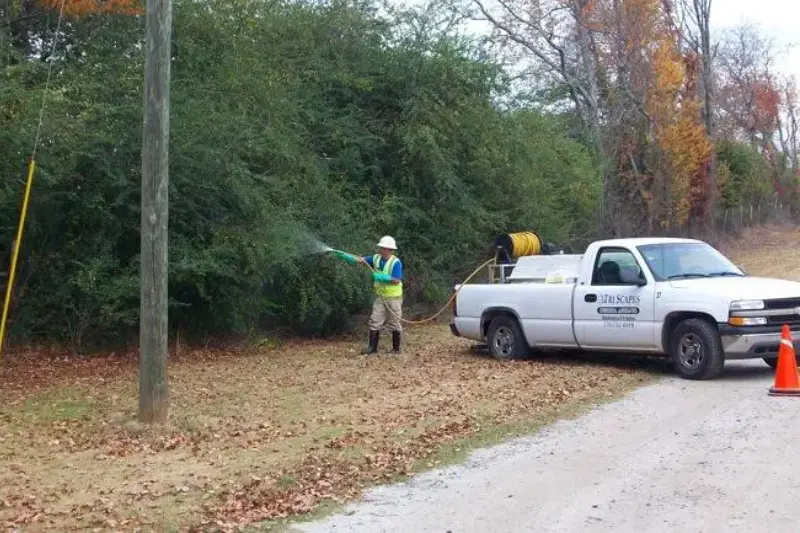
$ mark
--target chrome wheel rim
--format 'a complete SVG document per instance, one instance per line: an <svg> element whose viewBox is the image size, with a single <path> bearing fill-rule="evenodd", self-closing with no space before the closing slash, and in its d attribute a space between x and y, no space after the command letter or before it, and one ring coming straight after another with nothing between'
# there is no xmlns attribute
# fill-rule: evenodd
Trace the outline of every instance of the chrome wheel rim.
<svg viewBox="0 0 800 533"><path fill-rule="evenodd" d="M705 350L699 337L693 333L685 333L680 339L678 345L678 355L681 363L686 369L696 370L702 365L705 359Z"/></svg>
<svg viewBox="0 0 800 533"><path fill-rule="evenodd" d="M494 354L504 358L513 356L515 343L514 334L510 327L500 326L495 332L493 339Z"/></svg>

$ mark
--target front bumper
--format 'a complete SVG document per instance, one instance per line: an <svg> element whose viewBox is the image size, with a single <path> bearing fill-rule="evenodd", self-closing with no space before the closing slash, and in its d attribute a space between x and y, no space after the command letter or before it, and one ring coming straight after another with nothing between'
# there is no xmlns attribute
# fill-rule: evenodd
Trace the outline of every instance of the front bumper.
<svg viewBox="0 0 800 533"><path fill-rule="evenodd" d="M720 335L726 359L777 358L781 337L781 327L771 326L749 327L736 327L725 325L720 325ZM800 348L800 339L794 337L793 342L796 353Z"/></svg>

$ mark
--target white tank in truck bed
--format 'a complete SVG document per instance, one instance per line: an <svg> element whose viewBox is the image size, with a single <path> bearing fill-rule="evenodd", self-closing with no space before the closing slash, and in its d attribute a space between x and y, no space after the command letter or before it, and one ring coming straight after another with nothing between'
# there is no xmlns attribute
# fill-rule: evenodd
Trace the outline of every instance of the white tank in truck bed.
<svg viewBox="0 0 800 533"><path fill-rule="evenodd" d="M513 270L506 278L508 282L570 283L575 283L577 279L582 255L564 254L560 255L528 256L519 258Z"/></svg>

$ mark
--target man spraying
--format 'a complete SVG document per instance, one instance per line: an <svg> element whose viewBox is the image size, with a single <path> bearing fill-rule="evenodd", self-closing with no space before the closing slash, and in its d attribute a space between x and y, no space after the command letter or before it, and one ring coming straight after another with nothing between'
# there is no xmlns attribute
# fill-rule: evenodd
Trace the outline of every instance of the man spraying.
<svg viewBox="0 0 800 533"><path fill-rule="evenodd" d="M351 264L359 263L368 265L373 271L373 288L376 295L369 324L369 340L367 348L361 352L364 354L372 354L377 352L381 328L392 332L392 338L393 352L400 353L402 328L401 324L403 287L402 283L403 273L403 266L401 260L393 254L398 249L395 240L392 236L383 236L377 245L378 253L372 256L359 257L339 251L333 251L334 254Z"/></svg>

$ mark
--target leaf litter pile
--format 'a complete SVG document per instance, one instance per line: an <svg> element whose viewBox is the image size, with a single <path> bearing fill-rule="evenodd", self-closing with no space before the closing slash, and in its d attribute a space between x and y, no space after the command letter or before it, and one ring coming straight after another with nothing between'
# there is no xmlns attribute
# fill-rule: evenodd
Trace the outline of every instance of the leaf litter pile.
<svg viewBox="0 0 800 533"><path fill-rule="evenodd" d="M135 354L115 354L81 359L44 351L21 351L3 360L0 396L0 528L23 531L133 531L137 530L232 531L249 524L298 516L315 510L321 503L345 501L358 496L365 487L398 479L457 458L473 447L533 429L538 425L610 397L669 370L666 362L637 357L590 355L541 356L528 361L500 362L471 350L472 344L452 337L445 325L410 328L403 355L358 356L359 343L305 340L270 349L189 351L170 359L170 423L153 429L136 424L137 376ZM786 235L774 232L758 237L769 253L786 246ZM765 251L737 256L753 273L766 266L752 263ZM793 242L800 242L800 234L792 233Z"/></svg>
<svg viewBox="0 0 800 533"><path fill-rule="evenodd" d="M70 530L132 530L136 529L231 530L238 525L304 514L326 500L342 501L357 496L365 486L383 482L438 464L440 450L448 446L456 453L473 438L501 426L529 425L552 417L560 407L614 394L648 377L629 360L613 365L553 358L505 363L472 353L469 344L451 337L445 326L410 329L405 354L361 357L354 343L299 342L277 349L245 353L193 352L172 359L170 370L171 415L169 425L153 429L135 424L137 393L135 356L129 355L73 360L44 353L28 353L9 358L4 365L0 435L0 524L6 528L25 527L25 531Z"/></svg>

